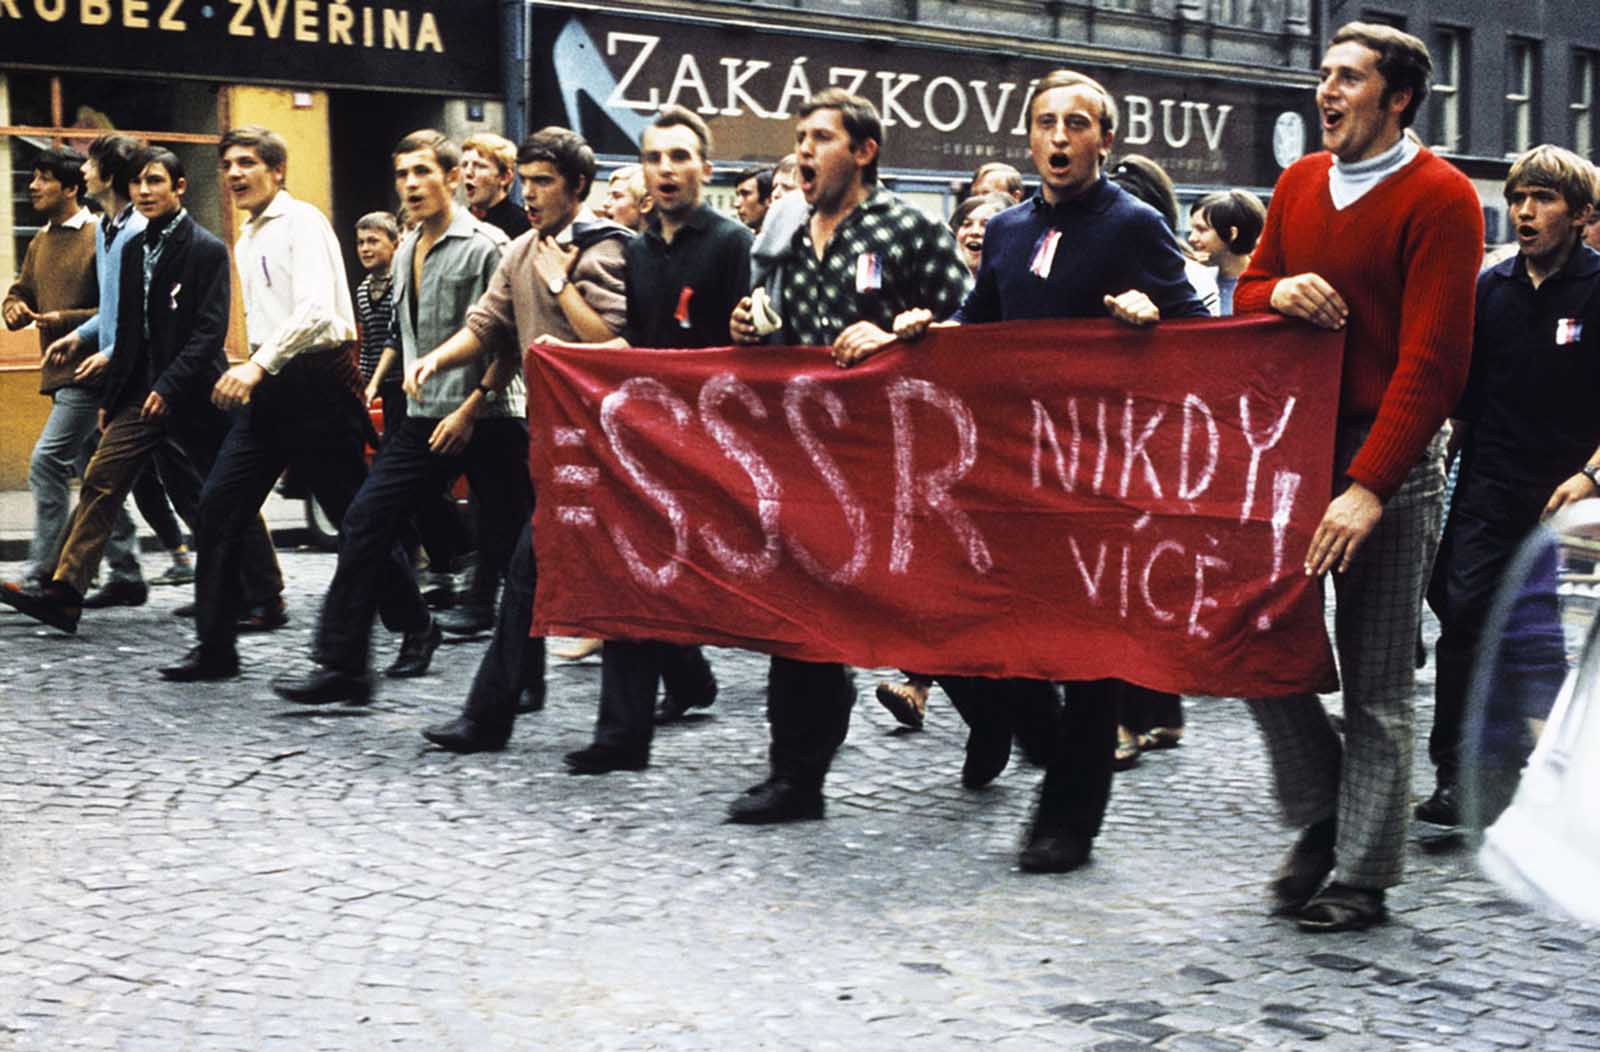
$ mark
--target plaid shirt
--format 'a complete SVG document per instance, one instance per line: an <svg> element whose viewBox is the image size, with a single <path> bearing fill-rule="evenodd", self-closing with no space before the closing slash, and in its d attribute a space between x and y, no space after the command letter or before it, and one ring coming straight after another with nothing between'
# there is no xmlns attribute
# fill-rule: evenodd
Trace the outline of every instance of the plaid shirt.
<svg viewBox="0 0 1600 1052"><path fill-rule="evenodd" d="M843 329L857 321L869 321L888 331L896 314L917 307L930 309L938 320L948 317L961 305L972 283L949 229L879 187L835 228L821 259L817 259L807 222L796 233L780 279L785 342L792 345L829 346Z"/></svg>

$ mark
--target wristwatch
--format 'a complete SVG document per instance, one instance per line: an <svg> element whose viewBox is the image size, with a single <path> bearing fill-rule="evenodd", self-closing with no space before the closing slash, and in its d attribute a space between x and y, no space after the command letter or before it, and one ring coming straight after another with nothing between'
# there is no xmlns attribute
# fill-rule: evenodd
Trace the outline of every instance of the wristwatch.
<svg viewBox="0 0 1600 1052"><path fill-rule="evenodd" d="M1595 487L1598 493L1600 491L1600 466L1594 465L1585 465L1580 471Z"/></svg>
<svg viewBox="0 0 1600 1052"><path fill-rule="evenodd" d="M564 290L568 283L567 279L565 275L559 275L549 280L547 284L548 289L553 296L559 296Z"/></svg>
<svg viewBox="0 0 1600 1052"><path fill-rule="evenodd" d="M492 402L496 400L498 396L498 392L494 389L480 382L476 387L477 392L481 395L486 402Z"/></svg>

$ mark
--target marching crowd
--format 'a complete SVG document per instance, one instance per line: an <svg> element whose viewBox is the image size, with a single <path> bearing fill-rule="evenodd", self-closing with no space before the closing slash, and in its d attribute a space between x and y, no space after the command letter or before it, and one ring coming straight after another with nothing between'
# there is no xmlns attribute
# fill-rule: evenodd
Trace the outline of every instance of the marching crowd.
<svg viewBox="0 0 1600 1052"><path fill-rule="evenodd" d="M1581 240L1600 241L1600 175L1571 152L1543 145L1516 159L1504 186L1516 250L1480 276L1484 220L1471 182L1407 131L1427 94L1432 62L1420 40L1388 27L1352 22L1333 36L1315 90L1324 148L1286 169L1267 207L1242 189L1209 194L1191 208L1185 244L1172 180L1148 157L1111 156L1118 128L1117 102L1096 80L1060 69L1033 84L1026 112L1036 192L1011 165L984 165L946 225L879 185L884 126L870 101L829 88L799 108L791 157L736 176L737 222L702 201L712 173L712 134L697 114L669 105L642 132L639 158L595 194L596 157L576 132L547 127L517 145L489 134L454 142L431 130L405 136L391 157L400 212L366 214L353 231L365 277L352 295L328 218L288 191L285 141L265 127L234 127L219 142L220 181L244 218L232 252L184 209L187 174L178 155L119 134L39 154L29 194L46 219L3 303L7 327L38 326L42 391L53 404L30 465L36 525L24 578L0 586L0 603L70 634L86 609L146 601L126 499L131 494L175 558L163 580L194 583L195 646L159 671L177 683L237 677L237 634L285 624L281 575L260 507L287 469L341 527L338 555L311 641L309 672L274 679L277 694L306 706L370 700L373 619L401 638L386 677L424 676L444 632L492 634L458 716L422 732L443 750L503 749L518 715L544 705L544 640L530 637L536 574L522 349L534 343L665 348L760 344L828 346L846 369L894 345L910 352L930 326L1108 315L1128 325L1268 310L1346 334L1336 450L1337 483L1303 560L1307 575L1334 573L1344 718L1337 728L1316 695L1246 699L1268 746L1280 806L1299 834L1270 884L1272 908L1311 932L1360 929L1384 920L1384 890L1400 881L1411 790L1417 631L1425 595L1441 618L1437 714L1428 750L1440 780L1417 817L1454 822L1462 700L1487 598L1521 536L1544 514L1600 492L1600 424L1590 408L1600 380L1600 254ZM904 725L920 728L934 682L970 727L961 780L975 789L999 776L1016 744L1045 774L1019 863L1025 871L1064 872L1086 863L1107 807L1114 770L1183 737L1180 700L1117 680L1060 683L946 675L929 668L878 685L877 698ZM773 656L767 685L770 777L731 801L730 821L761 824L823 817L823 783L857 695L848 667ZM640 638L605 641L594 742L564 758L575 775L647 767L654 725L714 704L718 681L701 648ZM418 585L418 552L445 568L470 544L479 552L470 585L455 608L434 613ZM223 350L235 281L244 302L249 357L231 365ZM464 474L477 500L474 541L464 538L448 492ZM369 468L369 403L382 398L384 436ZM1460 470L1444 528L1446 440ZM167 501L194 537L191 558Z"/></svg>

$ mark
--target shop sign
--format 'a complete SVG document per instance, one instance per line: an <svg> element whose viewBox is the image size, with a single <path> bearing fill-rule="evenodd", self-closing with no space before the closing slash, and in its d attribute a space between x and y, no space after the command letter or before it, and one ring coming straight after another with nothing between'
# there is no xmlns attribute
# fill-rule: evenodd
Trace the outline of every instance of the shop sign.
<svg viewBox="0 0 1600 1052"><path fill-rule="evenodd" d="M1050 70L1066 64L1101 81L1121 107L1116 151L1150 155L1180 183L1272 186L1313 102L1308 88L1152 73L1130 69L756 30L737 25L676 22L537 6L533 7L529 127L556 123L579 130L602 154L636 153L639 134L657 109L668 102L684 105L705 117L714 132L717 160L772 161L791 150L795 111L813 93L835 85L867 97L878 108L886 128L884 166L895 169L966 173L987 161L1008 161L1030 173L1025 107L1030 85Z"/></svg>
<svg viewBox="0 0 1600 1052"><path fill-rule="evenodd" d="M500 94L498 6L490 0L89 0L0 0L0 64L157 73L234 82L278 82L309 86L386 87L454 94Z"/></svg>

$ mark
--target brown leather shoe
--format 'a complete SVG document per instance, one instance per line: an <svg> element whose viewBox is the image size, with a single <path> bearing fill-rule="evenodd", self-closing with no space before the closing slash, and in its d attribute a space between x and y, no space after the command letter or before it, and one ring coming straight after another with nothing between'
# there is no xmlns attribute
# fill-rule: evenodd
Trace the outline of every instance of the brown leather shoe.
<svg viewBox="0 0 1600 1052"><path fill-rule="evenodd" d="M0 582L0 602L12 607L25 615L69 634L75 634L81 615L83 598L72 586L59 581L52 581L41 588L31 589L15 582Z"/></svg>
<svg viewBox="0 0 1600 1052"><path fill-rule="evenodd" d="M242 634L266 632L275 630L288 624L289 618L284 600L281 595L265 603L248 608L240 615L237 625L237 631Z"/></svg>

